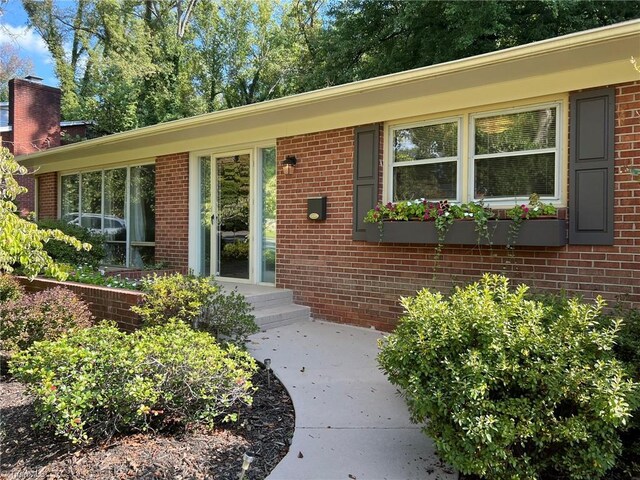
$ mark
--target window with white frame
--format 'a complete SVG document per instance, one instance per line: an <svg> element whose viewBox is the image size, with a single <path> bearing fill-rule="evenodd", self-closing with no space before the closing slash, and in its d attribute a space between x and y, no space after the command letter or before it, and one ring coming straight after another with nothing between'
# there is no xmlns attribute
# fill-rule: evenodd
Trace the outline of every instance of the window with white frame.
<svg viewBox="0 0 640 480"><path fill-rule="evenodd" d="M527 200L530 194L537 193L543 200L558 201L561 197L561 133L561 102L480 113L470 112L460 117L390 127L391 146L388 176L389 198L394 201L424 198L431 200L469 201L482 199L499 204ZM468 138L468 144L462 145L462 137Z"/></svg>
<svg viewBox="0 0 640 480"><path fill-rule="evenodd" d="M61 220L81 226L104 236L106 253L105 263L109 265L138 266L154 264L155 240L155 165L148 164L127 167L61 175L60 185L61 203Z"/></svg>
<svg viewBox="0 0 640 480"><path fill-rule="evenodd" d="M559 104L551 104L524 109L471 115L471 149L470 156L472 199L501 200L526 199L531 193L537 193L541 198L559 199Z"/></svg>
<svg viewBox="0 0 640 480"><path fill-rule="evenodd" d="M438 200L443 199L458 200L458 195L460 136L460 119L449 119L427 124L407 125L397 126L392 129L393 147L391 154L391 171L393 200L411 200L421 198Z"/></svg>

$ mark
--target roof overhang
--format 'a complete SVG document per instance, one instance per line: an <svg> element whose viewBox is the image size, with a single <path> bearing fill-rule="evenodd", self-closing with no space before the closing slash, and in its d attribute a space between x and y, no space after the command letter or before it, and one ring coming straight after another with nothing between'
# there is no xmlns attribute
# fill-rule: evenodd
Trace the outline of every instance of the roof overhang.
<svg viewBox="0 0 640 480"><path fill-rule="evenodd" d="M38 167L41 173L123 162L180 152L225 147L307 133L376 122L385 122L411 117L556 94L640 79L640 75L629 62L632 56L640 57L640 19L473 57L282 98L274 100L155 125L40 152L18 158L27 167Z"/></svg>

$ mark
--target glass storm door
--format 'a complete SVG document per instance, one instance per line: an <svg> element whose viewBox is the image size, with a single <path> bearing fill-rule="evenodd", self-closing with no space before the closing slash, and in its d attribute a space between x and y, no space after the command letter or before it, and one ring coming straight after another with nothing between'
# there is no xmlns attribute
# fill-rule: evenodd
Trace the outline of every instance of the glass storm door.
<svg viewBox="0 0 640 480"><path fill-rule="evenodd" d="M216 277L250 280L251 251L250 244L250 177L251 163L249 154L215 157L212 167L212 190L213 210L212 214L213 258L211 273Z"/></svg>

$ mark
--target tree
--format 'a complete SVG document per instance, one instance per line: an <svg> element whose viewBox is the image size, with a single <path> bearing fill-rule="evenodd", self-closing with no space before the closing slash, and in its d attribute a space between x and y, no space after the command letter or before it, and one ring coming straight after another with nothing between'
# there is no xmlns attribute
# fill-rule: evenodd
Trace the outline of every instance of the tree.
<svg viewBox="0 0 640 480"><path fill-rule="evenodd" d="M62 115L64 119L90 118L96 121L98 130L107 133L125 130L221 109L258 102L298 92L301 65L305 63L306 48L299 30L297 16L301 9L289 3L272 0L150 0L146 1L82 0L66 3L49 0L23 0L31 24L43 38L54 58L63 93Z"/></svg>
<svg viewBox="0 0 640 480"><path fill-rule="evenodd" d="M8 81L13 78L26 76L33 71L33 64L30 59L25 59L21 57L16 47L9 43L4 43L0 45L0 101L4 102L8 101Z"/></svg>
<svg viewBox="0 0 640 480"><path fill-rule="evenodd" d="M78 250L83 249L88 250L92 247L88 244L83 244L73 237L64 234L58 230L38 229L36 224L19 216L14 202L17 196L26 192L25 188L20 186L14 176L27 174L26 168L18 164L6 147L0 150L0 272L13 272L13 265L20 264L25 274L32 278L43 271L48 275L63 281L68 275L52 259L43 249L43 244L53 239L61 241L73 246Z"/></svg>
<svg viewBox="0 0 640 480"><path fill-rule="evenodd" d="M306 69L305 88L318 88L463 58L640 17L640 2L591 0L542 0L516 1L490 0L470 2L424 0L419 2L399 2L391 0L348 0L334 3L328 12L329 24L316 39L313 60Z"/></svg>

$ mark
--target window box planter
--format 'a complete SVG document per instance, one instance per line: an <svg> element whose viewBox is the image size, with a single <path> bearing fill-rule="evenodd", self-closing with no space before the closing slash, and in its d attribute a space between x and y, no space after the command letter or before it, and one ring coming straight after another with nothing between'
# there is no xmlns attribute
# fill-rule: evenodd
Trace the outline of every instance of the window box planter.
<svg viewBox="0 0 640 480"><path fill-rule="evenodd" d="M438 244L438 236L434 221L384 221L381 230L378 224L366 224L366 241L373 243L393 243ZM567 229L566 220L555 218L537 218L523 221L521 225L515 242L516 246L562 246L567 244ZM444 244L472 245L480 243L484 245L488 243L485 238L478 238L478 234L475 230L475 222L470 220L456 220L449 229L444 240ZM511 220L490 220L488 224L488 229L493 245L507 245L509 238L509 230L514 221Z"/></svg>

